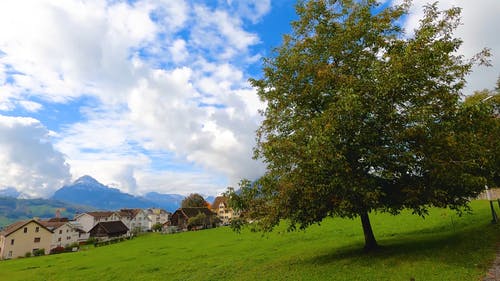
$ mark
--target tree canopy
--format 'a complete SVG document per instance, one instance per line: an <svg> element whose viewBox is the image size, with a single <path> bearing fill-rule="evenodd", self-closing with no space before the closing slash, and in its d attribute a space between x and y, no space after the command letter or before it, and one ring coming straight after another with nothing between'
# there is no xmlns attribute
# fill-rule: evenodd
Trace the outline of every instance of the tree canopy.
<svg viewBox="0 0 500 281"><path fill-rule="evenodd" d="M185 197L181 203L181 207L183 208L202 207L206 207L209 205L201 195L197 193L193 193L186 197Z"/></svg>
<svg viewBox="0 0 500 281"><path fill-rule="evenodd" d="M273 55L264 60L263 78L250 80L267 106L262 112L264 120L257 132L256 158L261 158L267 166L266 174L254 184L243 180L240 192L231 194L233 206L240 208L247 219L255 221L254 226L268 232L283 219L290 221L289 229L305 228L329 216L360 217L365 235L365 249L371 249L377 246L369 220L369 212L376 210L397 214L404 209L411 209L416 214L424 216L430 206L445 207L460 210L467 206L469 199L477 196L491 178L487 172L497 168L486 164L485 151L478 141L473 141L474 147L468 147L474 135L483 126L480 120L467 115L461 99L466 77L474 64L488 64L487 58L489 54L487 48L469 60L457 54L462 40L453 37L453 32L460 22L460 8L438 11L436 3L426 6L418 28L406 34L400 25L410 6L409 0L398 6L383 7L375 0L318 0L300 2L295 6L299 19L292 23L293 33L284 36L283 44L275 49Z"/></svg>

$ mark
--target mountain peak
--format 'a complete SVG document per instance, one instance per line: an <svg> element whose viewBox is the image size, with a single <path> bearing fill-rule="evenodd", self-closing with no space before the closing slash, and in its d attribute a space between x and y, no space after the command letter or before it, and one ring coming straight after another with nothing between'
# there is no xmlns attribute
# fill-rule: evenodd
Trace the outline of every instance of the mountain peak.
<svg viewBox="0 0 500 281"><path fill-rule="evenodd" d="M97 181L97 180L92 177L88 175L84 175L76 180L73 184L74 185L78 184L91 185L103 185Z"/></svg>

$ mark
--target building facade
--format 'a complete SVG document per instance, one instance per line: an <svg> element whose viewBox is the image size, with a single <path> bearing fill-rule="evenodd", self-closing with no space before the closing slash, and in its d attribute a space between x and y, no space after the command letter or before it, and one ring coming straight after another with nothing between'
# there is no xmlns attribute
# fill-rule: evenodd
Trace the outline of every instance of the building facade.
<svg viewBox="0 0 500 281"><path fill-rule="evenodd" d="M17 222L6 227L0 234L0 259L9 259L23 257L28 253L33 254L38 250L45 249L45 254L49 254L52 240L52 232L36 220L32 219L32 220Z"/></svg>

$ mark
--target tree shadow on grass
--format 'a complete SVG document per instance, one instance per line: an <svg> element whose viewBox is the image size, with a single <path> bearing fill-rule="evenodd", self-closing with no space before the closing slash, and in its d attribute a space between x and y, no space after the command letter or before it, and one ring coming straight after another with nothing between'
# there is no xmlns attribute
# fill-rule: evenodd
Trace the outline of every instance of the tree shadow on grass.
<svg viewBox="0 0 500 281"><path fill-rule="evenodd" d="M331 252L304 260L301 262L318 265L326 265L338 263L355 263L362 266L364 265L369 266L376 261L377 263L406 261L415 262L422 260L439 263L443 263L454 266L487 268L489 265L489 261L488 257L481 257L481 253L487 253L492 251L497 246L498 236L500 229L498 226L486 223L475 228L468 229L464 229L454 232L434 232L430 231L425 233L417 232L411 232L399 234L392 236L385 236L378 240L380 247L374 251L364 252L362 243L355 243L342 247L331 248Z"/></svg>

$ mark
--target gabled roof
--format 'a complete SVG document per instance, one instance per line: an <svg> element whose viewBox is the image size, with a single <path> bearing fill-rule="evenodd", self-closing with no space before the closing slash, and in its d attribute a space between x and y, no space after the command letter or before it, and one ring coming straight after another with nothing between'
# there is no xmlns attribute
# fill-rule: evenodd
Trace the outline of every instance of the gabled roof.
<svg viewBox="0 0 500 281"><path fill-rule="evenodd" d="M40 221L41 224L47 228L51 230L54 230L66 224L67 222L57 222L52 221L48 220L50 221Z"/></svg>
<svg viewBox="0 0 500 281"><path fill-rule="evenodd" d="M52 231L50 230L35 219L30 219L32 220L19 221L12 224L6 227L5 228L5 229L0 232L0 235L6 237L18 230L22 228L26 225L32 222L33 222L37 224L47 231L52 233Z"/></svg>
<svg viewBox="0 0 500 281"><path fill-rule="evenodd" d="M223 196L217 196L214 200L214 201L212 205L212 210L216 210L218 209L220 204L223 203L226 208L228 205L228 198Z"/></svg>
<svg viewBox="0 0 500 281"><path fill-rule="evenodd" d="M189 218L194 217L200 213L203 213L208 216L215 215L214 213L207 208L201 207L197 207L199 208L181 208L177 210L176 211L174 214L176 213L180 213Z"/></svg>
<svg viewBox="0 0 500 281"><path fill-rule="evenodd" d="M77 215L74 218L79 217L86 214L91 216L97 219L104 218L112 216L112 215L116 213L112 211L98 211L94 212L88 212Z"/></svg>
<svg viewBox="0 0 500 281"><path fill-rule="evenodd" d="M147 214L150 215L158 215L162 214L163 215L171 213L163 209L159 208L150 208L146 210Z"/></svg>
<svg viewBox="0 0 500 281"><path fill-rule="evenodd" d="M100 227L101 228L108 234L120 233L124 232L128 232L129 228L121 221L110 221L106 222L100 222L93 227L89 232L91 232L96 228Z"/></svg>
<svg viewBox="0 0 500 281"><path fill-rule="evenodd" d="M140 209L120 209L120 211L118 213L120 217L128 218L131 219L137 216L142 210Z"/></svg>

